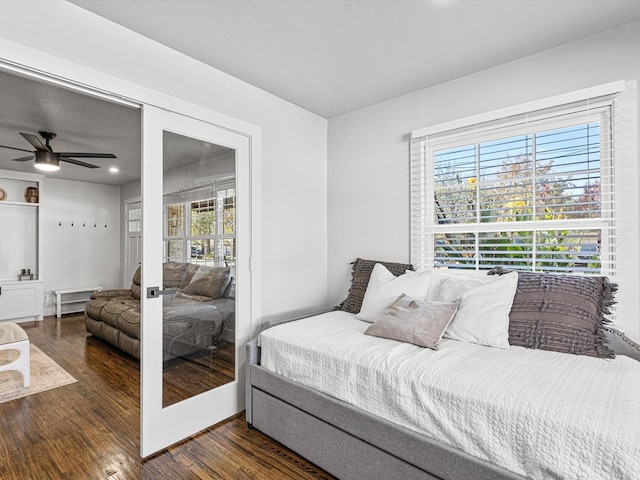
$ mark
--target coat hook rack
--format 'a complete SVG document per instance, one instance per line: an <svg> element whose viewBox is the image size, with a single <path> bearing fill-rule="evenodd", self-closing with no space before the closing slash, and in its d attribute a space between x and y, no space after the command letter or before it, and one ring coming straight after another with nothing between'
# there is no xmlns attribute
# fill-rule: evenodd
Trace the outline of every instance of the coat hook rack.
<svg viewBox="0 0 640 480"><path fill-rule="evenodd" d="M76 226L76 223L79 227L80 223L75 221L70 221L69 224L72 227ZM83 221L82 222L82 227L85 227L90 226L91 222ZM57 222L59 227L63 227L65 222L61 220ZM93 227L97 229L98 222L94 220ZM108 228L108 222L104 222L104 228Z"/></svg>

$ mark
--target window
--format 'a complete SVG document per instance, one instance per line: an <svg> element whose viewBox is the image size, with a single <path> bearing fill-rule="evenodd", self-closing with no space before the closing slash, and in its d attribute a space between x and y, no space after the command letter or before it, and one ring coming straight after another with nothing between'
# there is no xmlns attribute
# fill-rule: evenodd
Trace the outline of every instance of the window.
<svg viewBox="0 0 640 480"><path fill-rule="evenodd" d="M194 263L205 265L234 266L236 253L235 244L236 212L235 179L218 180L211 186L165 195L165 260Z"/></svg>
<svg viewBox="0 0 640 480"><path fill-rule="evenodd" d="M412 262L420 267L483 270L499 266L511 269L532 271L616 275L617 230L614 140L615 112L615 92L511 115L484 115L481 121L413 132L411 144L412 226Z"/></svg>
<svg viewBox="0 0 640 480"><path fill-rule="evenodd" d="M135 205L128 208L127 211L128 233L141 233L142 230L141 207L138 201Z"/></svg>

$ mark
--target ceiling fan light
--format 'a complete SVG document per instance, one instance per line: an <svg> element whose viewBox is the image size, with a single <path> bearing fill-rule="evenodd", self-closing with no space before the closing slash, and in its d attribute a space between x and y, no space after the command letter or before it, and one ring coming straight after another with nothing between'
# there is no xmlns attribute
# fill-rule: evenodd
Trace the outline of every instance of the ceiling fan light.
<svg viewBox="0 0 640 480"><path fill-rule="evenodd" d="M35 167L40 170L49 172L56 171L60 169L59 164L60 160L59 155L48 152L43 152L39 151L35 153Z"/></svg>
<svg viewBox="0 0 640 480"><path fill-rule="evenodd" d="M60 169L59 165L55 165L47 163L36 163L35 166L38 169L44 171L52 172L53 171L57 171Z"/></svg>

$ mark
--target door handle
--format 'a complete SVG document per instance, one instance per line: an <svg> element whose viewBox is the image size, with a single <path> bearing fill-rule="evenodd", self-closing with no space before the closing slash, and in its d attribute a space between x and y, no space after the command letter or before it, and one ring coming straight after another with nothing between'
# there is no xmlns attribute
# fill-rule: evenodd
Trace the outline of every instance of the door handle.
<svg viewBox="0 0 640 480"><path fill-rule="evenodd" d="M176 293L177 290L173 289L161 289L157 286L153 286L155 287L148 287L147 290L147 298L158 298L162 295L168 295Z"/></svg>

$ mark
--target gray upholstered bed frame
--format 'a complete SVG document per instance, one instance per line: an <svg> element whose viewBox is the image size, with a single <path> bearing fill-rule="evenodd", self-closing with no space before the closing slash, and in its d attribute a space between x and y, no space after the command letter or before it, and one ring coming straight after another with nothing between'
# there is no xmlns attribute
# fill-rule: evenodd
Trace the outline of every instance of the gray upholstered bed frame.
<svg viewBox="0 0 640 480"><path fill-rule="evenodd" d="M326 471L343 480L433 479L456 480L523 479L524 477L474 457L463 452L353 407L343 402L268 371L260 366L260 350L255 340L247 345L246 370L246 417L248 426L257 429L288 447ZM640 362L640 346L616 330L607 329L610 345L616 353L631 356Z"/></svg>

